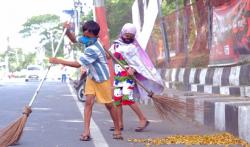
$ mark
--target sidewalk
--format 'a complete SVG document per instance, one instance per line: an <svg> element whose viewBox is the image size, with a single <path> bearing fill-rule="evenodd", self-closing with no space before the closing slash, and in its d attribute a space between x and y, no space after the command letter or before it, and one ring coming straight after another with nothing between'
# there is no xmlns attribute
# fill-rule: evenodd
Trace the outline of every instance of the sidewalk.
<svg viewBox="0 0 250 147"><path fill-rule="evenodd" d="M197 106L205 107L207 111L201 112L189 112L186 108L186 115L196 121L204 125L210 126L216 129L223 131L228 131L234 135L246 140L250 143L250 74L250 64L241 65L230 67L225 67L191 68L181 68L165 69L161 71L167 89L166 91L167 95L179 98L179 99L184 100Z"/></svg>
<svg viewBox="0 0 250 147"><path fill-rule="evenodd" d="M178 98L182 101L186 101L188 105L189 103L195 107L200 108L204 111L199 110L193 111L189 111L196 109L187 107L183 109L185 115L193 121L201 125L214 129L218 131L226 131L240 138L250 142L250 116L249 118L250 110L250 98L244 97L229 96L216 94L212 94L195 92L175 89L171 88L166 88L164 92L167 96L172 97ZM146 110L147 109L153 110L153 102L151 99L148 101L140 101L141 105L145 105Z"/></svg>

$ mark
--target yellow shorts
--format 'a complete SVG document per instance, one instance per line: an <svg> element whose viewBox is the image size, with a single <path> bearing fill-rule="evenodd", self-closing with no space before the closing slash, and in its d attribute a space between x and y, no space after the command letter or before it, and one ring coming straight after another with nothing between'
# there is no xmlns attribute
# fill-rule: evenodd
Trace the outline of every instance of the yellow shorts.
<svg viewBox="0 0 250 147"><path fill-rule="evenodd" d="M95 81L88 77L87 78L85 85L85 88L84 95L95 95L96 99L96 102L101 103L111 103L113 101L112 98L112 89L110 80L106 80L106 81L99 83Z"/></svg>

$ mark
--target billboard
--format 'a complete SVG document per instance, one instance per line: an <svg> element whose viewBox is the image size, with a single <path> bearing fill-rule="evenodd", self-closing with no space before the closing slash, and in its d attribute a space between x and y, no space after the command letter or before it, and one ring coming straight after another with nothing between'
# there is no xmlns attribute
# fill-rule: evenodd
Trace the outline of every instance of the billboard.
<svg viewBox="0 0 250 147"><path fill-rule="evenodd" d="M212 47L210 51L209 62L209 66L224 66L238 64L245 61L250 60L250 0L232 0L232 1L221 6L213 8L213 28Z"/></svg>

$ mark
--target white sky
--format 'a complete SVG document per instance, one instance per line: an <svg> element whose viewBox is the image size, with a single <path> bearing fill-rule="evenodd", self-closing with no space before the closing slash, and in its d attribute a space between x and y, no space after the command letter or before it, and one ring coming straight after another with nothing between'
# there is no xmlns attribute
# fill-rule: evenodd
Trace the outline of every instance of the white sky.
<svg viewBox="0 0 250 147"><path fill-rule="evenodd" d="M64 20L62 21L65 21L67 15L62 13L63 10L69 10L73 9L74 5L74 0L10 0L6 1L0 3L0 16L1 20L0 27L0 53L6 50L7 44L7 38L9 35L10 41L10 45L13 49L18 47L22 48L27 51L33 50L34 46L38 46L37 44L30 39L23 39L17 32L21 29L21 25L25 23L27 19L33 17L31 16L35 16L45 14L55 14L61 16ZM80 0L81 2L85 1L90 2L90 0Z"/></svg>

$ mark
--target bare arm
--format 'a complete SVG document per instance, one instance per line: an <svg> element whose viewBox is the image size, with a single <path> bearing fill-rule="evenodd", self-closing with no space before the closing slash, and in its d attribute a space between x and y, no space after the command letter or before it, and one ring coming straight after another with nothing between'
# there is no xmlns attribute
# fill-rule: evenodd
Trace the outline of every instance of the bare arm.
<svg viewBox="0 0 250 147"><path fill-rule="evenodd" d="M105 52L107 59L111 59L111 57L109 53L108 54L109 50L106 51L108 52ZM105 48L104 50L106 50Z"/></svg>
<svg viewBox="0 0 250 147"><path fill-rule="evenodd" d="M70 39L71 42L76 43L77 43L77 41L74 33L71 33L71 32L67 30L66 32L66 36Z"/></svg>
<svg viewBox="0 0 250 147"><path fill-rule="evenodd" d="M107 59L111 59L111 56L109 54L109 49L104 45L103 44L103 48L105 52L106 56Z"/></svg>
<svg viewBox="0 0 250 147"><path fill-rule="evenodd" d="M64 28L67 28L66 35L70 40L71 42L76 43L77 43L76 36L75 38L75 33L71 32L70 29L71 26L69 26L71 25L67 22L64 23Z"/></svg>
<svg viewBox="0 0 250 147"><path fill-rule="evenodd" d="M59 59L55 57L51 57L53 58L49 58L49 62L53 64L60 64L72 67L79 68L81 67L81 63L80 65L77 61L70 61L63 59Z"/></svg>

